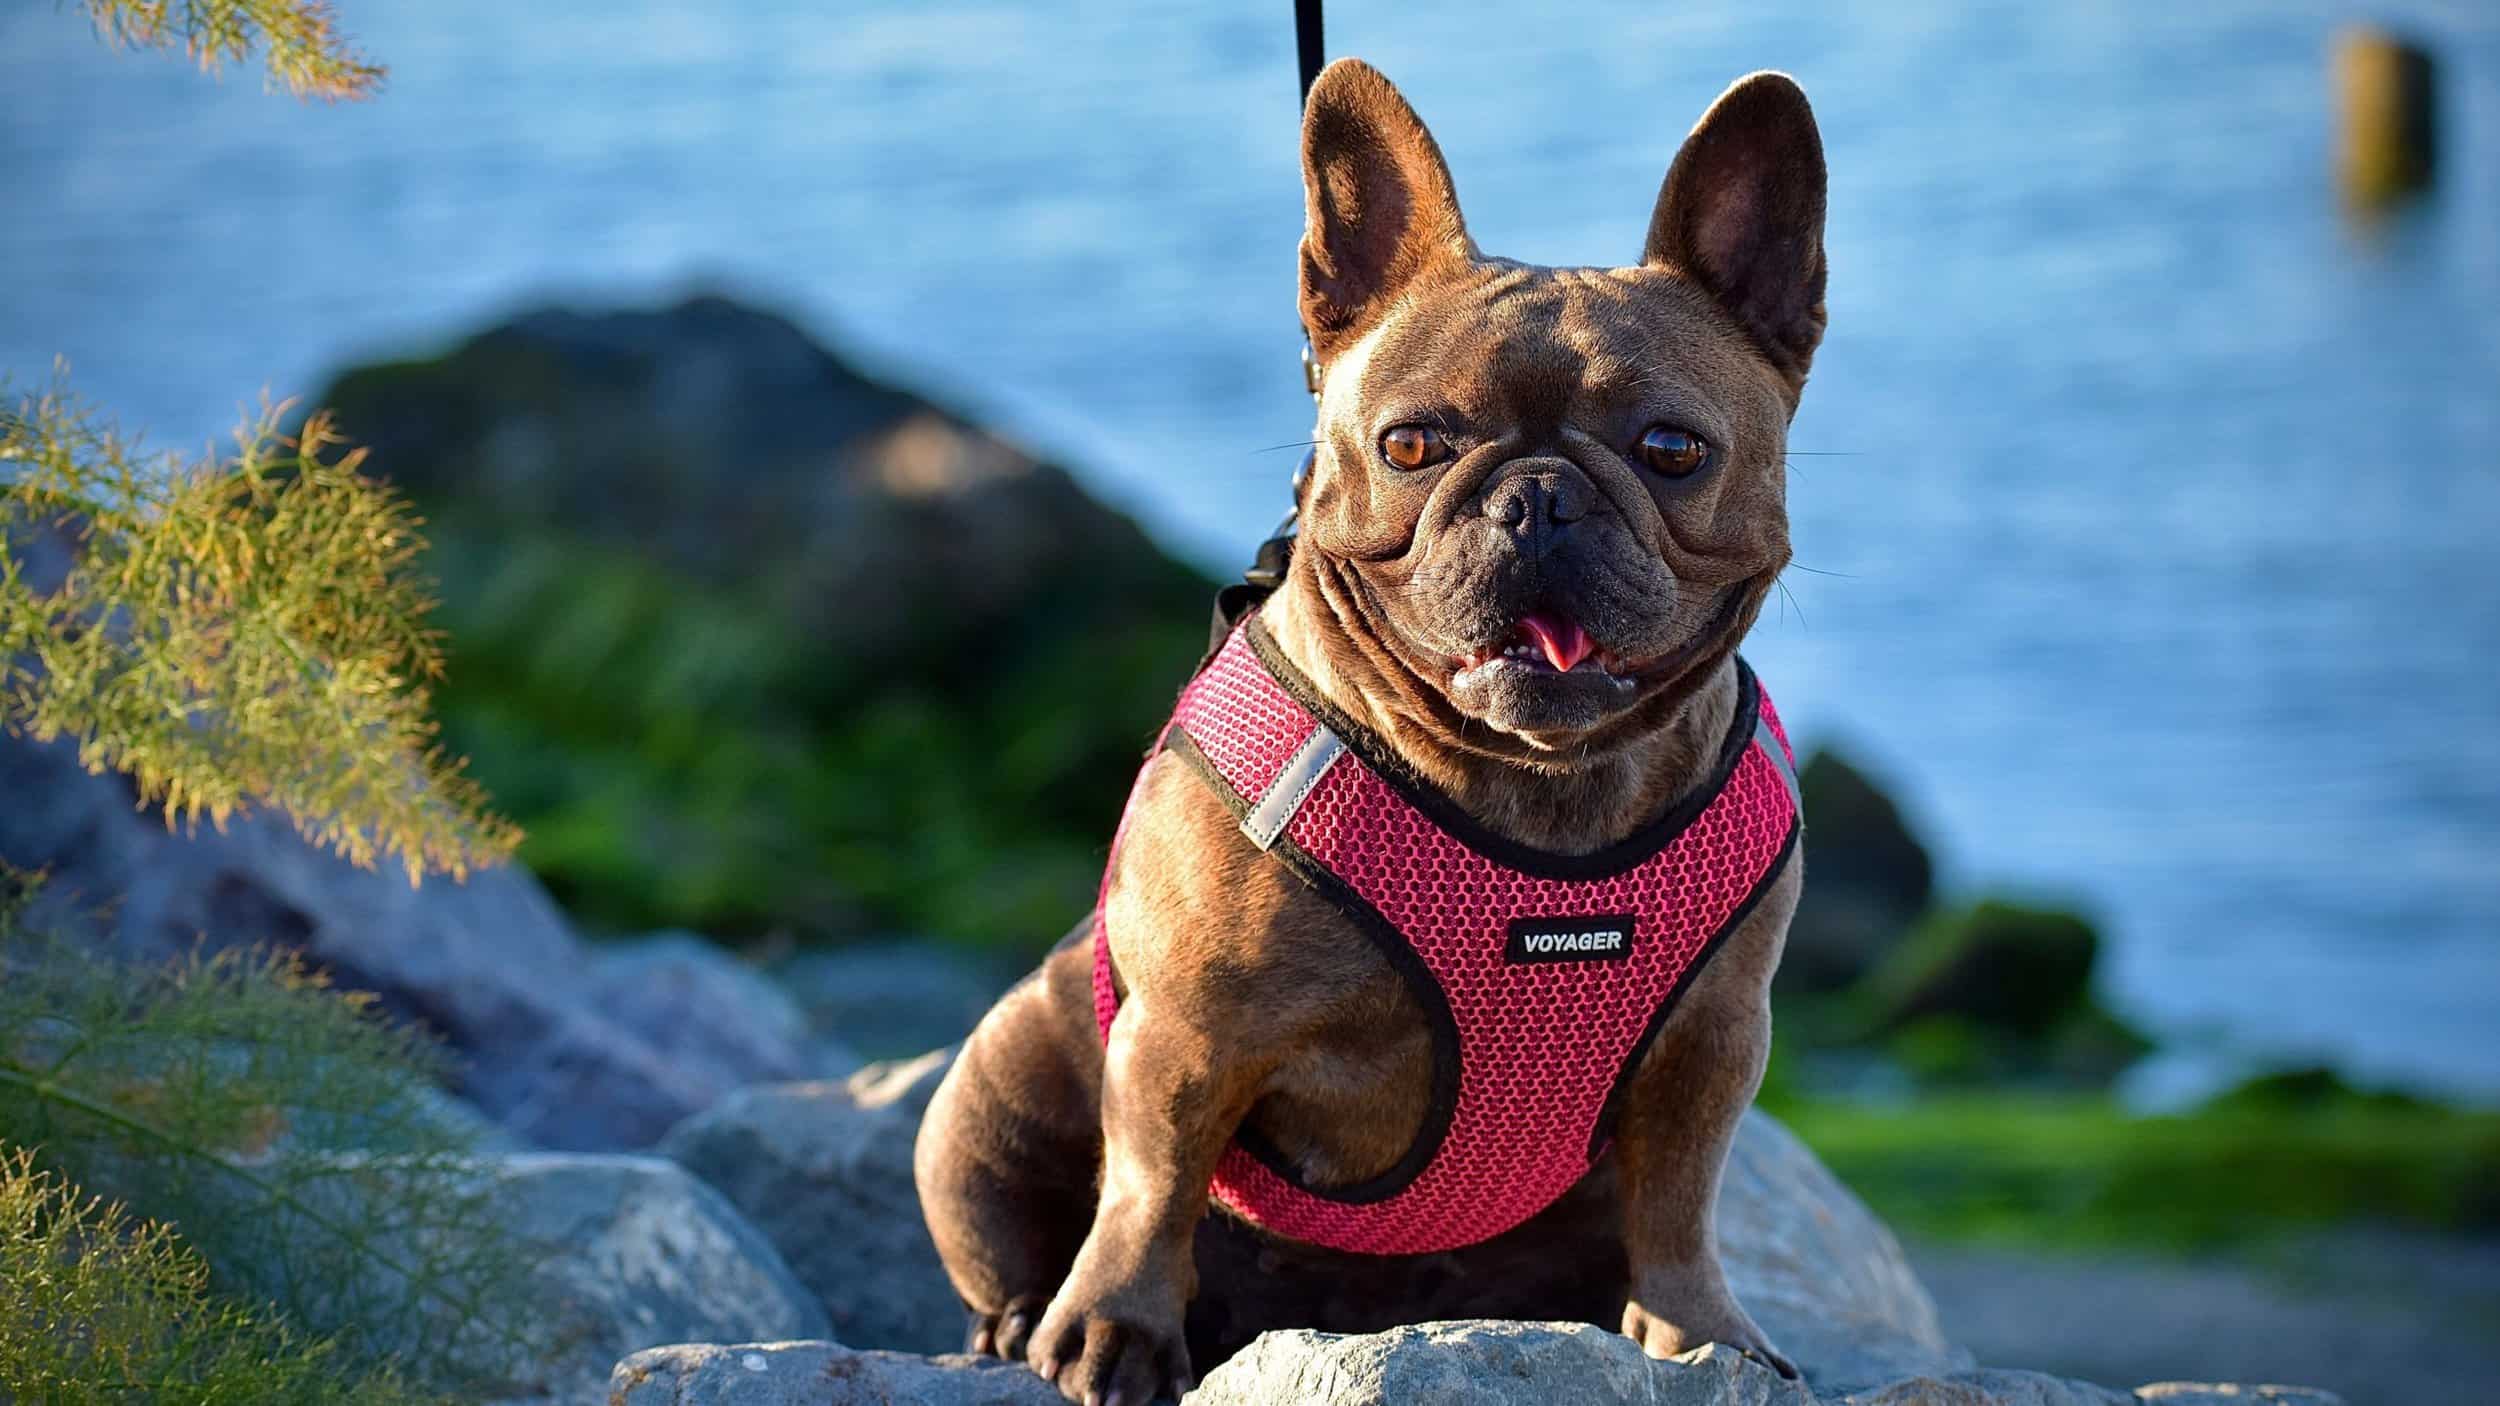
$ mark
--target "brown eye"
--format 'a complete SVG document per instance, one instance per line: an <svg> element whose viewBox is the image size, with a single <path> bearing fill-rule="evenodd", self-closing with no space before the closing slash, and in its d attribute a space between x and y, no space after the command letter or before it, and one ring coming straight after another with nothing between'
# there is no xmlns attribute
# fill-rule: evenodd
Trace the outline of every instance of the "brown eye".
<svg viewBox="0 0 2500 1406"><path fill-rule="evenodd" d="M1648 469L1668 478L1681 478L1692 474L1708 461L1711 449L1707 442L1691 432L1666 425L1658 425L1647 429L1635 447L1635 457Z"/></svg>
<svg viewBox="0 0 2500 1406"><path fill-rule="evenodd" d="M1403 470L1417 469L1437 463L1451 456L1446 440L1438 431L1428 426L1408 424L1393 427L1384 433L1381 440L1381 453L1392 465Z"/></svg>

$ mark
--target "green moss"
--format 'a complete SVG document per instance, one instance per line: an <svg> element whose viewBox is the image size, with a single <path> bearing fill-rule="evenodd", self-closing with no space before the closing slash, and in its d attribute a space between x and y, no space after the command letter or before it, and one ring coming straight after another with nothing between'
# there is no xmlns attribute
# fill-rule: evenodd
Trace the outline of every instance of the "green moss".
<svg viewBox="0 0 2500 1406"><path fill-rule="evenodd" d="M950 622L932 622L918 654L865 655L791 635L780 611L757 593L695 582L631 552L547 532L515 533L450 511L432 524L451 666L436 699L447 746L462 753L528 835L520 856L565 904L594 924L622 930L676 925L729 936L779 930L810 938L898 930L1038 951L1091 903L1104 851L1139 758L1203 642L1204 585L1192 575L1133 565L1135 591L1096 578L1019 605L1012 619L969 640Z"/></svg>
<svg viewBox="0 0 2500 1406"><path fill-rule="evenodd" d="M2170 1250L2258 1242L2288 1230L2368 1221L2444 1231L2491 1232L2500 1220L2500 1113L2461 1111L2358 1095L2336 1096L2289 1108L2267 1092L2226 1096L2192 1115L2133 1117L2102 1097L1979 1092L1927 1097L1892 1106L1853 1105L1799 1096L1791 1085L1774 1084L1763 1100L1881 1215L1900 1228L1928 1236L2066 1248L2130 1245Z"/></svg>

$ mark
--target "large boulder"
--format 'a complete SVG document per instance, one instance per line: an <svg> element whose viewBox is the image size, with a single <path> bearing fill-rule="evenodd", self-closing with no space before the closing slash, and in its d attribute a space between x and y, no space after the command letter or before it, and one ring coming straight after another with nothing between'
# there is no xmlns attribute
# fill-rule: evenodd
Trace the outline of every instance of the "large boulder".
<svg viewBox="0 0 2500 1406"><path fill-rule="evenodd" d="M789 1022L755 1021L752 997L734 979L691 981L667 989L664 1019L654 1017L629 956L608 968L622 994L612 1009L593 998L602 967L529 873L515 865L412 887L400 873L359 869L304 841L283 817L264 812L192 831L170 829L158 814L140 809L127 777L87 772L69 740L42 744L0 731L0 862L45 874L35 921L128 961L162 961L193 950L265 943L295 949L344 987L375 992L383 1009L443 1038L456 1060L460 1093L516 1135L543 1146L591 1151L644 1146L733 1087L810 1072L812 1049L789 1040Z"/></svg>
<svg viewBox="0 0 2500 1406"><path fill-rule="evenodd" d="M488 1165L497 1213L527 1261L529 1318L523 1333L542 1348L531 1360L507 1367L499 1390L513 1399L599 1406L610 1370L619 1357L647 1344L700 1339L798 1339L824 1336L827 1324L812 1295L791 1276L774 1249L717 1194L665 1158L538 1154L510 1158Z"/></svg>
<svg viewBox="0 0 2500 1406"><path fill-rule="evenodd" d="M2104 1084L2150 1048L2150 1042L2098 1002L2092 984L2102 941L2091 923L2073 912L1987 898L1965 907L1933 913L1850 994L1858 1030L1884 1039L1894 1058L1918 1077L1938 1083L2046 1079L2093 1086Z"/></svg>
<svg viewBox="0 0 2500 1406"><path fill-rule="evenodd" d="M771 978L785 988L812 1028L839 1038L848 1047L871 1059L904 1057L961 1041L1021 973L1015 966L979 958L924 940L881 942L792 954L766 968Z"/></svg>
<svg viewBox="0 0 2500 1406"><path fill-rule="evenodd" d="M962 1347L966 1328L963 1308L946 1280L920 1210L912 1170L913 1141L923 1112L951 1060L951 1051L937 1051L909 1061L869 1066L848 1079L756 1087L735 1093L669 1133L660 1149L720 1190L777 1245L799 1280L818 1296L839 1341L852 1346L934 1354Z"/></svg>
<svg viewBox="0 0 2500 1406"><path fill-rule="evenodd" d="M1934 892L1934 866L1926 847L1909 827L1896 802L1869 774L1833 751L1818 749L1806 758L1799 775L1802 804L1808 823L1808 852L1812 878L1799 898L1776 979L1781 994L1821 993L1844 989L1875 968L1927 909Z"/></svg>
<svg viewBox="0 0 2500 1406"><path fill-rule="evenodd" d="M844 1075L861 1064L850 1043L836 1036L842 1026L818 1021L780 980L696 933L676 931L594 945L584 993L594 1008L638 1031L653 1032L681 1057L723 1068L754 1072L753 1079Z"/></svg>
<svg viewBox="0 0 2500 1406"><path fill-rule="evenodd" d="M1736 1296L1777 1345L1820 1383L1847 1385L1964 1367L1969 1359L1947 1341L1931 1299L1889 1229L1785 1127L1758 1109L1748 1111L1740 1124L1723 1176L1716 1227L1725 1271Z"/></svg>
<svg viewBox="0 0 2500 1406"><path fill-rule="evenodd" d="M920 395L867 377L782 318L712 296L656 310L528 312L433 357L350 369L317 398L426 513L452 666L436 697L448 743L530 835L522 856L573 912L608 927L847 939L875 929L971 936L1034 951L1091 899L1107 837L1145 744L1202 644L1210 583L1052 465Z"/></svg>

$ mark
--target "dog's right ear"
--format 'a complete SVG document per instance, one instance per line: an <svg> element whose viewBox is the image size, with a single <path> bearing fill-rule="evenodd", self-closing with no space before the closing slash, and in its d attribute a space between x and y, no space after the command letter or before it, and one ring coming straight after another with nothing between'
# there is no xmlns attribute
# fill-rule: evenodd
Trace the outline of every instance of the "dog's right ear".
<svg viewBox="0 0 2500 1406"><path fill-rule="evenodd" d="M1469 245L1447 166L1432 136L1393 85L1373 67L1350 57L1329 65L1312 87L1302 127L1307 226L1300 248L1300 305L1306 332L1323 363L1365 330L1416 276L1443 267L1465 265Z"/></svg>

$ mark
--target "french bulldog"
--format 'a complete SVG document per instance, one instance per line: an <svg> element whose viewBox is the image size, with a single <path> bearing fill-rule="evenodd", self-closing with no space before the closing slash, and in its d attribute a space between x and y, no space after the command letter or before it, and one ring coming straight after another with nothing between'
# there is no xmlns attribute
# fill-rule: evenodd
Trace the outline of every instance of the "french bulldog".
<svg viewBox="0 0 2500 1406"><path fill-rule="evenodd" d="M1518 853L1591 857L1623 844L1705 788L1751 695L1737 650L1790 556L1784 497L1784 439L1825 324L1824 164L1817 127L1800 87L1776 72L1741 78L1712 105L1671 161L1636 265L1553 269L1483 255L1468 235L1442 153L1408 103L1377 70L1350 58L1328 67L1310 93L1301 134L1307 222L1300 248L1299 310L1321 373L1314 457L1298 491L1299 535L1282 582L1255 613L1261 646L1383 773ZM1550 1205L1488 1239L1416 1253L1364 1253L1285 1234L1211 1202L1211 1181L1237 1141L1318 1194L1372 1182L1411 1156L1446 1097L1447 1042L1435 1038L1428 991L1326 894L1267 851L1207 773L1167 745L1143 766L1096 913L981 1021L935 1095L916 1144L916 1178L932 1237L970 1316L973 1351L1027 1362L1074 1402L1145 1406L1274 1327L1359 1332L1449 1318L1571 1319L1618 1326L1656 1357L1727 1343L1795 1374L1732 1295L1719 1263L1713 1212L1723 1165L1770 1049L1769 987L1803 876L1795 832L1621 1075L1607 1143Z"/></svg>

